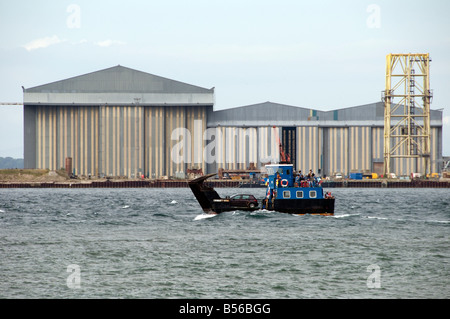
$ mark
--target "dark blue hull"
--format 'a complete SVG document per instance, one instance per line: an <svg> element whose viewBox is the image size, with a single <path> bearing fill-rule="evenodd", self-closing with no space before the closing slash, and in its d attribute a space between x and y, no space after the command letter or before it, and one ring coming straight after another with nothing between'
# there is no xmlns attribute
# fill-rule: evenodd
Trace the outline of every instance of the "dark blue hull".
<svg viewBox="0 0 450 319"><path fill-rule="evenodd" d="M296 214L307 214L330 215L334 215L334 210L335 198L330 198L328 199L275 199L273 203L268 203L266 209L275 211L283 213Z"/></svg>

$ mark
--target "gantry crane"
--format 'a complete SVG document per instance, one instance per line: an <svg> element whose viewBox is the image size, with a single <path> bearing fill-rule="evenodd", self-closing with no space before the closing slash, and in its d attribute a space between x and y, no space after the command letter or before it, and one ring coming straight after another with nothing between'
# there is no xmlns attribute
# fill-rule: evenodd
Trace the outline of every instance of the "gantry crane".
<svg viewBox="0 0 450 319"><path fill-rule="evenodd" d="M430 171L430 106L433 94L430 88L430 55L426 54L387 54L386 59L386 89L382 93L382 99L385 103L384 122L384 175L388 177L391 172L391 159L398 158L412 158L423 159L423 173L425 177ZM416 163L417 169L420 164Z"/></svg>

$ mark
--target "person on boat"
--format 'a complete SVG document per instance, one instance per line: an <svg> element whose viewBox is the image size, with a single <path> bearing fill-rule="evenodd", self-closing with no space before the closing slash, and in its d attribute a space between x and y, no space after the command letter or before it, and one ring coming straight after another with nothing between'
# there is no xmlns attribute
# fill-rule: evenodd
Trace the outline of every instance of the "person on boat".
<svg viewBox="0 0 450 319"><path fill-rule="evenodd" d="M300 174L297 173L295 177L295 181L294 183L295 187L298 187L300 184Z"/></svg>
<svg viewBox="0 0 450 319"><path fill-rule="evenodd" d="M281 183L281 177L279 173L277 172L276 178L275 181L275 188L279 188L278 187Z"/></svg>
<svg viewBox="0 0 450 319"><path fill-rule="evenodd" d="M310 180L312 186L315 187L317 186L317 181L314 173L312 173Z"/></svg>
<svg viewBox="0 0 450 319"><path fill-rule="evenodd" d="M300 169L300 176L299 181L300 179L299 185L302 187L306 187L305 182L306 178L302 173Z"/></svg>
<svg viewBox="0 0 450 319"><path fill-rule="evenodd" d="M262 209L266 209L267 206L268 208L268 198L265 198L262 203Z"/></svg>

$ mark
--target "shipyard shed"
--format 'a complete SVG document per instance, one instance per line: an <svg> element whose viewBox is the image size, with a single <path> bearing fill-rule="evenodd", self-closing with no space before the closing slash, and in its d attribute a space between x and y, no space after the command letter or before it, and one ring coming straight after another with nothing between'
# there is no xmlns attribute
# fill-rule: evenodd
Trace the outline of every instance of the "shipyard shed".
<svg viewBox="0 0 450 319"><path fill-rule="evenodd" d="M215 94L213 89L208 89L125 67L119 65L114 67L34 87L24 89L24 168L59 169L64 168L66 158L71 158L74 175L110 177L185 178L189 172L214 173L220 169L233 170L263 167L265 163L280 161L279 142L290 156L295 168L306 173L311 169L317 174L330 176L339 173L346 175L355 172L372 172L383 173L384 117L384 103L380 102L325 111L318 110L311 106L301 107L270 102L266 102L214 111ZM442 110L431 110L431 172L440 173L442 153ZM395 158L391 170L399 176L421 171L423 159L411 159Z"/></svg>
<svg viewBox="0 0 450 319"><path fill-rule="evenodd" d="M384 103L380 102L328 111L325 111L267 102L219 111L209 110L207 126L217 130L215 144L216 144L215 161L210 160L209 171L214 171L221 168L226 170L245 169L253 164L258 167L270 161L279 161L278 141L281 142L286 152L290 154L292 163L296 169L307 173L311 169L317 174L330 176L336 173L348 175L352 172L376 172L383 175L384 115ZM440 160L442 156L442 110L431 110L431 172L440 172ZM398 175L408 175L412 172L420 172L423 159L407 159L399 158L394 160L394 172Z"/></svg>
<svg viewBox="0 0 450 319"><path fill-rule="evenodd" d="M174 163L170 157L170 150L176 142L171 139L171 132L178 127L185 127L191 131L192 144L204 146L203 136L199 130L193 130L194 122L206 129L206 112L214 106L214 89L207 89L128 68L119 65L111 68L35 87L24 89L24 160L25 168L46 168L54 170L65 167L65 158L72 158L73 173L77 175L138 177L142 175L149 177L174 176L176 172L185 171L185 163ZM206 170L205 164L199 161L198 166Z"/></svg>

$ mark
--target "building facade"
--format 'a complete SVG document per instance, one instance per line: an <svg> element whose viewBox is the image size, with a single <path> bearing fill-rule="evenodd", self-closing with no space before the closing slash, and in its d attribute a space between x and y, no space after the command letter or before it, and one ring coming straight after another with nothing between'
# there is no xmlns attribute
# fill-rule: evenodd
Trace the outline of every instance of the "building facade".
<svg viewBox="0 0 450 319"><path fill-rule="evenodd" d="M137 177L143 175L150 178L173 177L184 177L189 170L200 170L204 173L215 172L219 169L245 169L251 166L261 167L266 163L279 161L279 142L284 146L297 170L307 171L311 170L322 175L368 171L382 173L383 168L384 120L384 104L381 102L329 111L323 111L268 102L218 111L214 111L214 89L206 89L120 66L111 68L24 90L24 142L25 168L63 169L67 157L71 157L74 174L81 175ZM442 154L442 111L431 110L431 171L439 173ZM393 171L398 175L408 175L413 172L419 172L423 166L420 159L393 159Z"/></svg>
<svg viewBox="0 0 450 319"><path fill-rule="evenodd" d="M216 162L210 166L210 171L220 168L229 169L244 168L254 161L258 166L272 159L279 160L278 140L289 154L297 170L307 171L311 169L316 173L329 176L339 172L346 176L351 172L371 171L383 175L384 115L384 103L381 102L329 111L322 111L266 102L264 103L213 112L208 117L208 127L215 128L222 139L222 150L216 156ZM431 127L432 137L431 154L432 172L440 172L440 160L442 156L442 111L431 110ZM399 176L422 171L423 159L399 159L393 159L394 172Z"/></svg>
<svg viewBox="0 0 450 319"><path fill-rule="evenodd" d="M26 168L47 168L53 170L65 167L65 158L70 157L75 175L115 176L138 177L142 175L149 177L173 176L178 172L185 171L185 163L173 163L170 152L176 142L170 138L173 130L178 127L193 128L194 122L206 129L206 115L208 109L212 109L214 101L214 90L201 88L123 67L119 66L84 75L24 90L24 162ZM203 136L198 131L192 130L191 143L204 147ZM205 165L201 162L197 164L205 170Z"/></svg>

